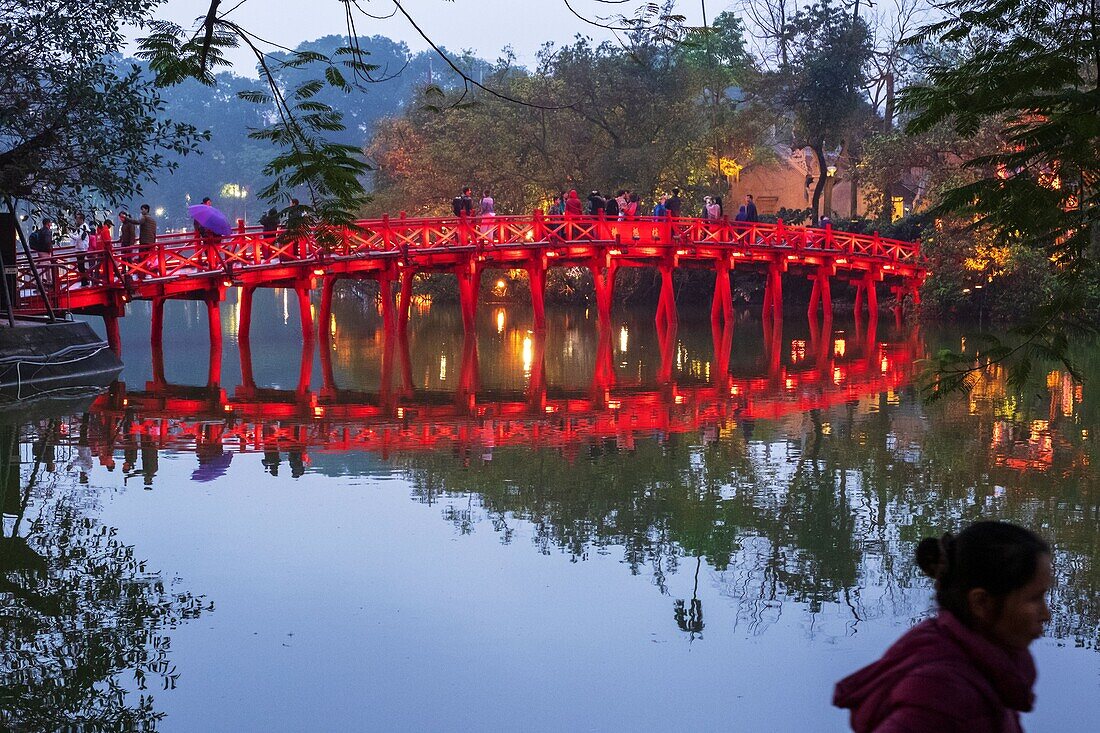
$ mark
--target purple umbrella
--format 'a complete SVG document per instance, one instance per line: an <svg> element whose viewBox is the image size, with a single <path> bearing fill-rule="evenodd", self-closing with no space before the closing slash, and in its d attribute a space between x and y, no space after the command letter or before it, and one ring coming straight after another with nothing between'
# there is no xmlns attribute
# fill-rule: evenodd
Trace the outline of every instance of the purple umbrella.
<svg viewBox="0 0 1100 733"><path fill-rule="evenodd" d="M222 236L229 236L232 232L232 227L227 217L219 210L209 205L203 204L188 206L188 213L199 225L215 234Z"/></svg>

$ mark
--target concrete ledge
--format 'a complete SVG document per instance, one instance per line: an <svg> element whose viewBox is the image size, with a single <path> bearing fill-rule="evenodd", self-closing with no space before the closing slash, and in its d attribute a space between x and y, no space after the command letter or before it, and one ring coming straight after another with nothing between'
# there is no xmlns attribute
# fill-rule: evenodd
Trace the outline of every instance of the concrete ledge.
<svg viewBox="0 0 1100 733"><path fill-rule="evenodd" d="M0 327L0 402L20 401L40 396L45 392L66 391L107 387L117 378L123 367L120 360L86 323L78 322L43 323L19 321L15 328Z"/></svg>

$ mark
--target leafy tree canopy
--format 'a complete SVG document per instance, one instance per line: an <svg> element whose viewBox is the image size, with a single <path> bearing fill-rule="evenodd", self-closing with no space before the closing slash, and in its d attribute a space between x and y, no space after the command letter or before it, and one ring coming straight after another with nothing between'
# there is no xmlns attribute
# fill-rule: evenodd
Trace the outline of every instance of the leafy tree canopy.
<svg viewBox="0 0 1100 733"><path fill-rule="evenodd" d="M192 153L206 136L191 125L174 123L162 115L163 103L154 85L143 79L137 66L123 64L116 55L124 42L121 25L146 16L157 3L153 0L91 0L77 5L61 0L1 0L0 9L0 66L5 70L0 85L0 193L10 202L21 198L40 208L68 208L80 203L117 202L140 192L142 184L173 164L168 156Z"/></svg>
<svg viewBox="0 0 1100 733"><path fill-rule="evenodd" d="M1046 253L1058 265L1060 277L1052 299L1020 328L1015 344L989 340L985 356L1000 359L1012 356L1014 383L1022 384L1036 359L1056 357L1065 361L1071 335L1095 329L1094 320L1083 316L1100 249L1100 89L1097 76L1100 41L1100 7L1092 0L1046 0L1023 4L986 0L955 0L945 5L946 19L925 27L911 43L934 41L958 47L958 52L926 68L927 81L903 91L901 108L912 116L908 130L919 135L946 124L964 138L973 138L991 123L998 125L1002 142L964 161L973 178L945 192L936 212L954 214L1008 242L1018 242ZM974 373L963 358L947 354L947 387L972 383Z"/></svg>

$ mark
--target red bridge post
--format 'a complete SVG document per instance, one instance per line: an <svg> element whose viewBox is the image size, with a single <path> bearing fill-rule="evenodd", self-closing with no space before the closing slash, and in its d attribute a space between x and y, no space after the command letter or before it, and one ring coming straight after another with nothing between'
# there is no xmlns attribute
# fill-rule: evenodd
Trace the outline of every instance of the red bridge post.
<svg viewBox="0 0 1100 733"><path fill-rule="evenodd" d="M764 303L762 315L765 320L774 317L782 317L783 300L782 295L782 275L783 267L777 260L769 263L766 277Z"/></svg>
<svg viewBox="0 0 1100 733"><path fill-rule="evenodd" d="M401 334L407 334L408 323L410 318L411 302L413 291L413 286L416 273L407 263L399 264L400 268L400 294L398 308L398 329Z"/></svg>
<svg viewBox="0 0 1100 733"><path fill-rule="evenodd" d="M161 347L163 342L163 315L165 302L165 298L157 297L152 300L151 330L150 335L150 342L152 347L157 348Z"/></svg>
<svg viewBox="0 0 1100 733"><path fill-rule="evenodd" d="M544 333L546 329L545 312L545 301L546 263L545 256L541 251L533 255L532 261L527 265L527 269L533 309L535 332Z"/></svg>
<svg viewBox="0 0 1100 733"><path fill-rule="evenodd" d="M712 327L717 327L724 323L732 323L732 294L730 280L731 266L728 258L722 257L715 261L716 273L715 288L712 301L711 316Z"/></svg>
<svg viewBox="0 0 1100 733"><path fill-rule="evenodd" d="M831 275L832 267L825 265L820 265L811 277L813 284L808 310L808 316L811 320L815 320L819 304L826 315L832 314L831 289Z"/></svg>
<svg viewBox="0 0 1100 733"><path fill-rule="evenodd" d="M476 328L476 321L477 303L480 286L480 267L476 257L470 254L465 261L455 268L455 273L458 281L460 302L460 307L463 323L464 332L468 334L475 332Z"/></svg>
<svg viewBox="0 0 1100 733"><path fill-rule="evenodd" d="M122 354L122 350L118 319L117 315L112 314L103 316L104 325L107 337L107 341L110 348L119 358Z"/></svg>
<svg viewBox="0 0 1100 733"><path fill-rule="evenodd" d="M656 317L656 324L659 332L664 329L675 328L678 321L673 284L673 265L669 263L664 263L659 266L661 281L661 289Z"/></svg>
<svg viewBox="0 0 1100 733"><path fill-rule="evenodd" d="M294 288L297 296L299 308L301 326L303 338L303 344L307 344L312 347L314 336L314 329L312 309L310 298L310 289L308 283L302 284L297 284Z"/></svg>
<svg viewBox="0 0 1100 733"><path fill-rule="evenodd" d="M240 291L240 298L238 304L239 317L238 338L238 343L248 343L250 338L251 320L253 301L255 286L243 285Z"/></svg>
<svg viewBox="0 0 1100 733"><path fill-rule="evenodd" d="M217 387L221 384L222 372L222 330L218 295L210 295L205 299L208 316L208 329L210 341L210 348L208 382L208 387Z"/></svg>
<svg viewBox="0 0 1100 733"><path fill-rule="evenodd" d="M606 254L602 257L592 257L588 264L593 276L599 327L605 329L609 328L611 324L611 310L613 298L614 284L617 265Z"/></svg>

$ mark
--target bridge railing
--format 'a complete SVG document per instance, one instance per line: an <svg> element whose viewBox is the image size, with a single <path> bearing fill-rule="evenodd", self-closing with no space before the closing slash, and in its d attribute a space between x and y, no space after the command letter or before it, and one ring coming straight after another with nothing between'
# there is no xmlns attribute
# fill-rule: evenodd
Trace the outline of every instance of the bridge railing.
<svg viewBox="0 0 1100 733"><path fill-rule="evenodd" d="M812 253L877 261L886 269L899 265L919 266L923 262L918 243L832 230L831 226L816 228L757 222L664 217L548 216L537 210L533 215L501 215L490 217L387 217L357 222L357 226L330 231L325 245L315 235L290 239L285 231L265 232L259 227L240 226L231 235L202 238L192 232L164 234L152 245L107 243L105 247L85 254L60 247L53 256L36 260L44 277L45 293L40 293L24 258L16 280L23 311L43 309L46 298L61 309L81 289L108 287L126 289L145 281L231 275L232 271L300 262L416 254L475 248L567 248L572 245L620 245L628 252L633 245L658 248L721 247L746 255L756 252Z"/></svg>

